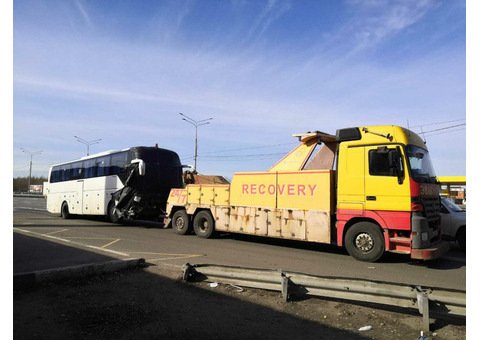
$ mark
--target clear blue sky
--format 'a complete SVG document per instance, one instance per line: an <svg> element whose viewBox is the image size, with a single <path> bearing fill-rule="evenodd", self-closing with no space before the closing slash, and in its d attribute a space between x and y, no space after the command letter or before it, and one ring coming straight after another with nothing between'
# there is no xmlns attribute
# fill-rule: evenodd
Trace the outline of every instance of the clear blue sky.
<svg viewBox="0 0 480 340"><path fill-rule="evenodd" d="M437 175L466 175L466 5L464 1L403 0L399 1L375 0L313 1L284 0L110 1L26 1L13 2L13 177L28 175L30 157L19 149L43 152L33 157L33 175L47 175L49 165L78 158L86 154L86 147L74 139L75 135L89 141L101 139L100 143L90 146L90 153L142 145L155 145L176 151L184 163L193 164L194 127L181 120L180 111L197 121L213 117L211 124L199 127L198 167L199 173L232 176L234 172L266 170L297 144L291 134L317 130L333 133L343 127L392 124L409 127L416 132L424 131Z"/></svg>

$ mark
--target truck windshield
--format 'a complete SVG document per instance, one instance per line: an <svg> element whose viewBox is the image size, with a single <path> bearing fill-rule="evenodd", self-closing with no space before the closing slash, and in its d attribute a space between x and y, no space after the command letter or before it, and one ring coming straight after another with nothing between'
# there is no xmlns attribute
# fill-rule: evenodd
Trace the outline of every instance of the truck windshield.
<svg viewBox="0 0 480 340"><path fill-rule="evenodd" d="M436 182L436 177L430 158L428 151L413 145L407 145L407 155L409 163L410 168L412 173L411 174L413 178L416 182L431 183Z"/></svg>

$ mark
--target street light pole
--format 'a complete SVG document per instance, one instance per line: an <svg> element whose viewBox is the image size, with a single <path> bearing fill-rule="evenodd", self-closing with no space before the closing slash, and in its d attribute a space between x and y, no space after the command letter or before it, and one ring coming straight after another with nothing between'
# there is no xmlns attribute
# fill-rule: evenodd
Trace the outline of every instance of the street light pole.
<svg viewBox="0 0 480 340"><path fill-rule="evenodd" d="M87 147L87 157L89 154L89 146L95 144L99 143L102 140L100 139L92 141L87 141L79 137L75 136L73 137L79 142L86 145Z"/></svg>
<svg viewBox="0 0 480 340"><path fill-rule="evenodd" d="M30 190L31 181L32 165L33 159L33 155L41 154L44 151L41 151L31 152L25 149L21 148L19 149L23 150L21 151L30 155L30 165L29 174L28 185L27 192L31 191Z"/></svg>
<svg viewBox="0 0 480 340"><path fill-rule="evenodd" d="M196 121L182 113L178 113L185 118L181 119L195 126L195 136L194 155L194 169L196 172L197 166L197 131L199 126L205 125L211 123L208 121L213 120L213 118L203 119L205 120Z"/></svg>

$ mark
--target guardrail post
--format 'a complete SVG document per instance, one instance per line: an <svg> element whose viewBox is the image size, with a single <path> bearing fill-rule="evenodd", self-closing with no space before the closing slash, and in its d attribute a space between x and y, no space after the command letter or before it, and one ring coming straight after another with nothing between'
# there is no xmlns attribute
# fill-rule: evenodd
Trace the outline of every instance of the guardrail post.
<svg viewBox="0 0 480 340"><path fill-rule="evenodd" d="M417 293L417 299L419 311L423 316L423 329L424 331L429 332L430 331L429 326L429 302L428 293L425 291L419 286L416 287Z"/></svg>
<svg viewBox="0 0 480 340"><path fill-rule="evenodd" d="M281 288L283 300L284 302L288 302L288 289L289 279L282 271L281 276Z"/></svg>

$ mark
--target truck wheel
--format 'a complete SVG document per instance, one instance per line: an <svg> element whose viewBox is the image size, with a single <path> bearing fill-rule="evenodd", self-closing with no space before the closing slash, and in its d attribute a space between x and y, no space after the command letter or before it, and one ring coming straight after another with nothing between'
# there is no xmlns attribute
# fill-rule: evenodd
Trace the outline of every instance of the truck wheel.
<svg viewBox="0 0 480 340"><path fill-rule="evenodd" d="M196 235L203 238L208 238L213 235L214 229L214 221L212 216L209 211L204 210L197 213L193 221L193 227Z"/></svg>
<svg viewBox="0 0 480 340"><path fill-rule="evenodd" d="M186 211L182 209L175 212L172 218L172 227L175 233L179 235L184 235L188 233L189 233L191 227L190 224L190 218L186 212Z"/></svg>
<svg viewBox="0 0 480 340"><path fill-rule="evenodd" d="M109 202L108 209L108 218L110 222L115 223L119 223L121 219L116 213L116 206L114 201L113 200Z"/></svg>
<svg viewBox="0 0 480 340"><path fill-rule="evenodd" d="M61 208L61 217L64 219L68 219L72 216L71 215L69 212L68 204L67 202L63 202Z"/></svg>
<svg viewBox="0 0 480 340"><path fill-rule="evenodd" d="M465 251L466 249L466 228L461 228L458 232L456 239L457 239L457 242L460 248Z"/></svg>
<svg viewBox="0 0 480 340"><path fill-rule="evenodd" d="M349 254L357 260L368 262L374 262L380 258L383 254L385 249L385 243L383 234L378 226L370 222L359 222L350 227L347 231L345 237L345 246Z"/></svg>

